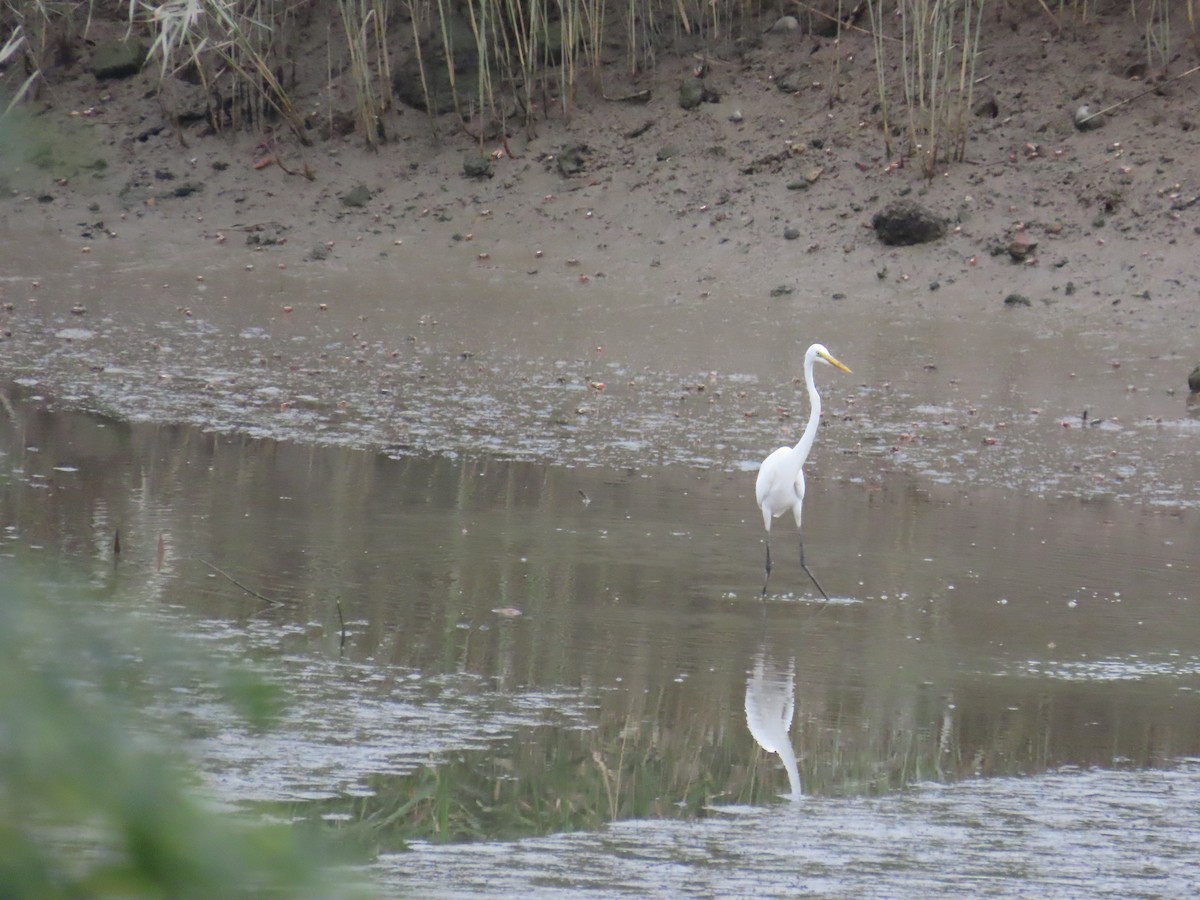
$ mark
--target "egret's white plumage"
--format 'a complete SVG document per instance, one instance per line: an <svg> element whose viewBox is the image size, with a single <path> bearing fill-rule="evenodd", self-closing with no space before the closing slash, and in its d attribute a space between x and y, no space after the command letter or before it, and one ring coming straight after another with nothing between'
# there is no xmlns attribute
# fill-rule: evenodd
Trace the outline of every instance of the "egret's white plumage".
<svg viewBox="0 0 1200 900"><path fill-rule="evenodd" d="M794 447L786 446L774 450L761 464L756 482L756 500L762 512L766 533L766 577L762 593L765 598L771 570L770 535L772 520L791 509L797 528L801 528L802 508L805 492L803 466L814 443L821 413L821 401L813 380L813 367L818 360L848 373L850 369L832 356L822 344L814 343L806 351L804 359L804 376L811 408L808 423L799 441ZM805 563L802 535L800 541L800 557L801 565L827 601L827 596Z"/></svg>

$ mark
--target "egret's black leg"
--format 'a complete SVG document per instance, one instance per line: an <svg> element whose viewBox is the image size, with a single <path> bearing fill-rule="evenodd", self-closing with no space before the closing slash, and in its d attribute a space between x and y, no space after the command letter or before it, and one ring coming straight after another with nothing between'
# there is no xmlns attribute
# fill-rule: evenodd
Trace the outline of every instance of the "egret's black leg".
<svg viewBox="0 0 1200 900"><path fill-rule="evenodd" d="M769 532L766 539L766 559L765 568L766 574L762 591L761 598L765 599L768 584L772 566L771 559L769 539Z"/></svg>
<svg viewBox="0 0 1200 900"><path fill-rule="evenodd" d="M827 603L829 601L829 597L806 564L804 554L803 541L801 537L799 542L800 556L800 563L802 568L809 576Z"/></svg>

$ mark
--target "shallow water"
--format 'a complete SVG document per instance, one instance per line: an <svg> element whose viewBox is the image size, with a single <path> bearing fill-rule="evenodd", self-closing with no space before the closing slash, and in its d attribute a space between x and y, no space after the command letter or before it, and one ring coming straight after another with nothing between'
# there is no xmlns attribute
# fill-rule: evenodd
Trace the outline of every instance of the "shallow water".
<svg viewBox="0 0 1200 900"><path fill-rule="evenodd" d="M869 479L813 473L806 505L808 561L834 599L817 605L794 556L792 529L779 525L771 596L761 603L762 541L750 475L676 466L627 470L446 457L391 457L50 412L40 394L10 386L0 427L0 499L6 568L61 559L90 584L97 597L201 639L215 656L253 660L293 701L280 728L265 735L245 729L202 693L187 702L187 743L220 797L256 809L320 822L380 852L370 871L384 891L430 895L595 892L604 894L908 896L919 895L1174 896L1194 894L1200 826L1200 622L1195 618L1197 511L1096 500L1050 500L978 486L969 490L895 472ZM782 718L792 696L791 737L803 799L788 803L789 777L779 756L760 749L746 724L747 694Z"/></svg>
<svg viewBox="0 0 1200 900"><path fill-rule="evenodd" d="M1191 760L1170 771L1062 770L1033 779L1002 778L943 786L926 783L907 793L879 798L808 798L802 803L766 807L724 806L695 822L632 821L613 824L599 833L557 835L510 844L417 845L414 852L385 857L376 868L389 887L430 897L477 895L503 896L788 897L805 896L893 898L987 896L1066 898L1186 897L1195 895L1200 877L1193 860L1200 847L1200 818L1195 814L1200 761Z"/></svg>

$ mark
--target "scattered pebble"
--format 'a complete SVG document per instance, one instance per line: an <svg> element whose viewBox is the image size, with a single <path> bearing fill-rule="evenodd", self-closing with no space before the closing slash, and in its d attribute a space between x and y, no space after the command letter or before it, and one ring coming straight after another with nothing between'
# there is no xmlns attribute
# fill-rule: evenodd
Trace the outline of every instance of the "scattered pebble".
<svg viewBox="0 0 1200 900"><path fill-rule="evenodd" d="M1104 116L1098 113L1094 115L1088 105L1084 104L1077 109L1074 114L1074 123L1076 128L1081 131L1086 131L1098 129L1104 124Z"/></svg>
<svg viewBox="0 0 1200 900"><path fill-rule="evenodd" d="M796 17L789 15L784 15L775 21L768 30L768 33L775 34L789 34L797 32L800 27L800 23Z"/></svg>

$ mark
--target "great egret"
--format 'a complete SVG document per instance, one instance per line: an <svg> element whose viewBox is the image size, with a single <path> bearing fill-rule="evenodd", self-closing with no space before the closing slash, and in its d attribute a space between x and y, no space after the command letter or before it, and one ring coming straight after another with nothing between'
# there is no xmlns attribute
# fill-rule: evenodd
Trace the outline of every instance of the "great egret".
<svg viewBox="0 0 1200 900"><path fill-rule="evenodd" d="M822 344L814 343L807 349L804 359L804 376L808 392L811 410L807 425L798 443L793 447L784 446L773 451L761 464L756 482L756 500L762 512L766 533L766 576L761 594L765 598L771 570L770 531L773 518L780 516L790 509L793 514L797 528L801 529L802 509L805 492L805 481L802 467L814 443L821 412L821 401L813 380L813 366L818 360L850 374L850 369L832 356ZM827 602L829 597L805 563L802 533L799 542L801 567L809 576Z"/></svg>

